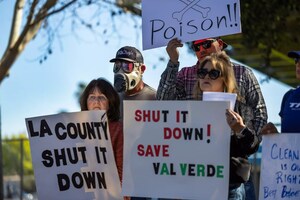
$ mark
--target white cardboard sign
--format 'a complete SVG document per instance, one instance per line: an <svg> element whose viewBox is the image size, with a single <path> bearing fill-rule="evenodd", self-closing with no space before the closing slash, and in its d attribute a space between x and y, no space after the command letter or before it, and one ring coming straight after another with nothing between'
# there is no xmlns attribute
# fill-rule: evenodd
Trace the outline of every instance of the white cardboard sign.
<svg viewBox="0 0 300 200"><path fill-rule="evenodd" d="M143 44L143 50L159 47L167 45L168 41L175 37L179 38L182 42L186 42L211 37L215 37L232 34L241 33L240 6L239 0L142 0L142 22Z"/></svg>
<svg viewBox="0 0 300 200"><path fill-rule="evenodd" d="M227 200L228 194L229 172L229 157L230 135L231 131L225 120L225 111L229 106L229 102L178 101L124 101L124 141L123 184L122 191L124 196L152 197L157 198L200 199L220 199L220 196Z"/></svg>
<svg viewBox="0 0 300 200"><path fill-rule="evenodd" d="M65 113L54 115L35 117L26 119L26 123L30 144L38 197L39 199L48 200L58 199L71 200L114 200L121 199L121 188L113 153L107 120L100 120L104 113L103 111L85 111L73 113Z"/></svg>
<svg viewBox="0 0 300 200"><path fill-rule="evenodd" d="M275 134L263 136L262 151L262 159L260 181L259 200L275 200L280 199L299 200L300 198L300 133L284 133L282 134Z"/></svg>

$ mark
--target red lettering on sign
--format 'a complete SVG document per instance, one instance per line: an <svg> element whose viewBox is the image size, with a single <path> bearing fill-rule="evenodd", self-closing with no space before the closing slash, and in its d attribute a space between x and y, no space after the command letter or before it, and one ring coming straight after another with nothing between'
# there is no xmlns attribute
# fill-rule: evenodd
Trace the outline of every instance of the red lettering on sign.
<svg viewBox="0 0 300 200"><path fill-rule="evenodd" d="M169 157L169 145L145 145L139 144L137 147L138 152L136 153L140 156L151 157L158 157L160 156L165 157Z"/></svg>

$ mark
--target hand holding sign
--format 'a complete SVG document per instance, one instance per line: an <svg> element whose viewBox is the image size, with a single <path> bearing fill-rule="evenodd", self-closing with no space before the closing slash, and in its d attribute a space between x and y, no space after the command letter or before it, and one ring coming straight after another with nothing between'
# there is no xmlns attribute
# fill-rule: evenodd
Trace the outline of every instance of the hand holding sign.
<svg viewBox="0 0 300 200"><path fill-rule="evenodd" d="M26 122L28 134L30 141L31 152L38 196L39 199L70 199L121 200L121 192L120 181L117 172L109 129L107 119L100 122L104 124L100 126L99 120L105 113L105 111L87 111L44 116L30 118L26 118ZM108 137L100 137L106 135Z"/></svg>
<svg viewBox="0 0 300 200"><path fill-rule="evenodd" d="M187 42L205 38L222 36L241 32L240 15L240 5L239 0L225 0L227 1L219 0L205 1L197 0L142 0L142 14L143 50L159 47L166 46L171 39L176 38L180 39L183 42Z"/></svg>
<svg viewBox="0 0 300 200"><path fill-rule="evenodd" d="M229 172L229 160L230 130L224 119L224 112L228 106L227 102L178 101L177 101L124 101L124 113L126 117L124 120L124 152L122 192L124 196L129 196L176 199L216 199L228 196Z"/></svg>

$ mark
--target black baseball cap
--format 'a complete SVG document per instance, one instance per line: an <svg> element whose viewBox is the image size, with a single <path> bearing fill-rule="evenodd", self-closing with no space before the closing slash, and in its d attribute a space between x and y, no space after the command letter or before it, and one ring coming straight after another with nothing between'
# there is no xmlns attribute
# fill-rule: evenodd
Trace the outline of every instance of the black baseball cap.
<svg viewBox="0 0 300 200"><path fill-rule="evenodd" d="M118 60L122 60L137 63L144 63L143 58L143 57L140 51L134 47L128 46L124 46L117 51L116 56L116 57L110 60L110 62L114 62Z"/></svg>
<svg viewBox="0 0 300 200"><path fill-rule="evenodd" d="M292 58L300 58L300 51L290 51L290 53L289 51L287 55Z"/></svg>

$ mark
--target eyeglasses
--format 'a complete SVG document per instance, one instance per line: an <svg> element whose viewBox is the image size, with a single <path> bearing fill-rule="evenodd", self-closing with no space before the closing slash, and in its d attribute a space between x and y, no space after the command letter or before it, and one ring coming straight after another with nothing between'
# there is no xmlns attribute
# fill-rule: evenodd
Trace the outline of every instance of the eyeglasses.
<svg viewBox="0 0 300 200"><path fill-rule="evenodd" d="M207 40L203 42L195 44L192 45L192 49L196 52L200 51L200 47L201 45L204 49L208 49L210 48L212 43L216 41L216 39L212 39L214 40Z"/></svg>
<svg viewBox="0 0 300 200"><path fill-rule="evenodd" d="M221 71L214 69L213 69L209 71L207 69L201 68L200 70L199 68L197 72L198 78L203 79L205 78L208 73L210 79L215 80L219 77L220 77L221 73Z"/></svg>
<svg viewBox="0 0 300 200"><path fill-rule="evenodd" d="M295 58L295 64L297 64L300 60L300 58Z"/></svg>
<svg viewBox="0 0 300 200"><path fill-rule="evenodd" d="M91 95L88 97L88 101L92 102L96 102L97 101L102 102L107 101L107 100L106 96L103 95L99 96Z"/></svg>
<svg viewBox="0 0 300 200"><path fill-rule="evenodd" d="M116 73L122 68L122 70L126 73L131 73L133 70L135 66L139 66L139 63L128 62L124 61L116 61L114 64L113 72Z"/></svg>

